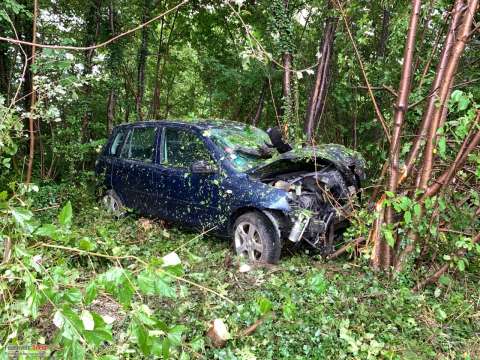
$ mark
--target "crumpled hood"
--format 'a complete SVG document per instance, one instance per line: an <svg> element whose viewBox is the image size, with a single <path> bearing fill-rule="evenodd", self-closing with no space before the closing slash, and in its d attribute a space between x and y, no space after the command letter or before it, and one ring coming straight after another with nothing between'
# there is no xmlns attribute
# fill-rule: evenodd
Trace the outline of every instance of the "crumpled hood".
<svg viewBox="0 0 480 360"><path fill-rule="evenodd" d="M312 162L316 161L320 163L328 162L332 164L338 169L344 173L351 173L353 168L355 173L363 181L365 177L365 167L366 163L361 154L338 144L322 144L314 147L310 146L309 147L297 148L282 154L280 154L249 170L247 173L256 176L263 177L276 172L286 170L294 164L300 162Z"/></svg>

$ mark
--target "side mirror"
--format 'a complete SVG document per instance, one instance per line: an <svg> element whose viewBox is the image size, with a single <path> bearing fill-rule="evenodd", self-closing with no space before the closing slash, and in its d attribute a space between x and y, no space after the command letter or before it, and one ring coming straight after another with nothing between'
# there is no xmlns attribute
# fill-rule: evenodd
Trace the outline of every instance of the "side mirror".
<svg viewBox="0 0 480 360"><path fill-rule="evenodd" d="M207 161L203 160L199 160L197 161L196 161L192 164L191 169L192 173L201 174L211 174L216 172L217 171L217 167L213 164Z"/></svg>

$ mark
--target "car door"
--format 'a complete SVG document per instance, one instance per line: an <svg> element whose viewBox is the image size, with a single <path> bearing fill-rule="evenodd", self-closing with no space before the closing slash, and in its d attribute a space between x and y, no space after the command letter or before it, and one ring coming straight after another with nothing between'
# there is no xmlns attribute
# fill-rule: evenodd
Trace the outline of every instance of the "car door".
<svg viewBox="0 0 480 360"><path fill-rule="evenodd" d="M119 157L114 165L114 176L112 176L112 186L126 206L144 214L153 214L155 203L153 196L153 174L157 157L158 127L153 124L133 127L128 132Z"/></svg>
<svg viewBox="0 0 480 360"><path fill-rule="evenodd" d="M106 147L103 153L98 160L96 164L96 174L99 180L99 186L103 186L109 189L112 184L112 178L113 168L117 158L119 157L121 148L129 130L124 127L117 127L114 131L109 142Z"/></svg>
<svg viewBox="0 0 480 360"><path fill-rule="evenodd" d="M154 176L154 180L159 200L162 204L161 217L189 226L198 227L213 227L222 212L219 208L221 178L218 170L210 173L198 173L192 172L192 166L196 161L203 160L218 169L213 157L201 136L192 129L166 126L163 131L161 142L161 160Z"/></svg>

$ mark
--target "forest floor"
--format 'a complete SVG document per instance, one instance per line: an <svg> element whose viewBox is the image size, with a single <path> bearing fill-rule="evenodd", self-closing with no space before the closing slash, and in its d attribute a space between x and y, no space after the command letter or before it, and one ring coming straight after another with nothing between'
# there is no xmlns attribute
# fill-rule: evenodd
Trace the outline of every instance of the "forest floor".
<svg viewBox="0 0 480 360"><path fill-rule="evenodd" d="M415 279L402 278L391 281L371 272L364 259L350 260L346 258L329 262L301 251L285 254L277 266L255 267L245 272L240 271L240 260L234 256L228 241L176 228L162 222L131 215L117 220L102 211L88 192L79 189L77 198L70 198L75 209L73 226L80 234L95 240L95 252L117 255L132 255L148 262L174 251L181 259L183 271L182 277L230 299L232 303L209 291L182 281L177 282L176 298L145 296L142 301L166 323L184 325L182 345L172 353L174 358L241 359L399 358L406 359L433 358L480 359L480 302L479 273L457 276L436 288L429 288L422 293L416 294L410 291ZM104 354L129 353L128 344L125 340L125 326L129 313L107 293L98 297L92 305L97 313L113 317L114 348L105 348ZM87 283L90 279L116 265L117 260L100 258L89 261L74 253L69 254L62 251L58 261L66 261L72 270L81 273L80 278ZM210 323L217 318L225 322L231 336L224 348L213 348L206 336ZM34 325L42 336L50 337L49 332L55 330L51 321L53 314L46 308L40 322ZM39 201L46 203L60 200L46 189L40 196ZM55 217L58 210L50 209L41 213L45 222ZM134 260L122 260L122 266L135 270ZM258 325L254 331L246 330L253 324ZM53 249L50 257L55 260Z"/></svg>

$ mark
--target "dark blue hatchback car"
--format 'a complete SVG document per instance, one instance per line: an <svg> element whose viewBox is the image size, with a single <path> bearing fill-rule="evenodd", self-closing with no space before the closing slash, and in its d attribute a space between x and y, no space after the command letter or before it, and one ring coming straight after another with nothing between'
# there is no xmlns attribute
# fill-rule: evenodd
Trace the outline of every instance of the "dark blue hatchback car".
<svg viewBox="0 0 480 360"><path fill-rule="evenodd" d="M278 262L283 242L304 242L324 253L332 251L337 234L345 224L364 175L364 160L359 154L340 145L323 145L312 147L287 148L278 146L278 141L262 130L242 123L214 120L208 121L200 120L195 122L165 121L154 121L125 124L116 127L96 163L96 173L103 186L102 201L110 211L120 214L128 208L145 215L157 217L189 227L209 229L221 236L232 237L236 252L254 261Z"/></svg>

